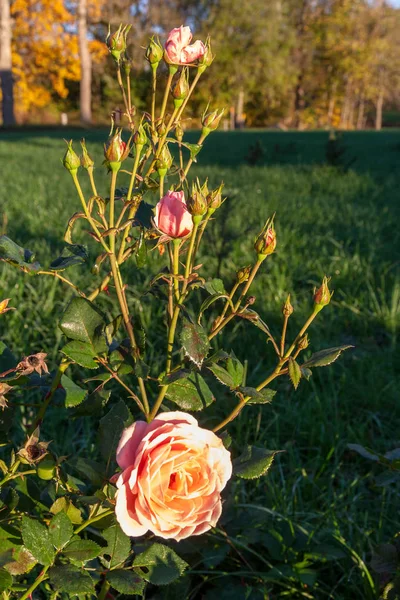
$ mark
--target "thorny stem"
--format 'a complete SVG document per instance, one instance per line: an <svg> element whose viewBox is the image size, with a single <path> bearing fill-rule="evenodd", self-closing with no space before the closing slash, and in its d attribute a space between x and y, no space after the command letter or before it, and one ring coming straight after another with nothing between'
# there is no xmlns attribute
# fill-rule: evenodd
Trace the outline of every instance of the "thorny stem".
<svg viewBox="0 0 400 600"><path fill-rule="evenodd" d="M32 597L32 594L37 587L44 581L48 578L47 572L50 567L50 565L44 567L42 571L30 587L24 594L20 596L19 600L27 600L27 599Z"/></svg>
<svg viewBox="0 0 400 600"><path fill-rule="evenodd" d="M104 240L89 211L76 173L70 172L72 177L82 204L83 209L86 217L89 222L99 241L102 245L106 252L109 253L110 249Z"/></svg>
<svg viewBox="0 0 400 600"><path fill-rule="evenodd" d="M112 509L108 509L103 512L94 516L90 517L74 530L74 535L76 535L82 531L84 529L93 523L98 521L109 515L114 515L114 510Z"/></svg>
<svg viewBox="0 0 400 600"><path fill-rule="evenodd" d="M126 200L127 203L131 202L132 198L132 194L134 186L141 154L142 149L140 146L136 146L135 158L130 182ZM126 245L126 241L129 233L130 227L128 227L124 230L118 255L118 262L120 265L125 249ZM134 202L130 209L128 215L128 221L131 221L134 217L137 210L137 206Z"/></svg>
<svg viewBox="0 0 400 600"><path fill-rule="evenodd" d="M107 286L111 279L111 274L108 274L103 280L99 286L87 297L88 300L92 302Z"/></svg>
<svg viewBox="0 0 400 600"><path fill-rule="evenodd" d="M140 410L144 413L146 413L142 403L138 397L132 389L127 386L124 382L118 375L115 371L111 369L105 361L101 360L101 364L105 367L112 377L114 379L122 386L135 401L137 404Z"/></svg>
<svg viewBox="0 0 400 600"><path fill-rule="evenodd" d="M285 313L283 323L281 339L280 348L280 356L283 357L284 355L285 343L287 328L288 321L289 319L289 315Z"/></svg>
<svg viewBox="0 0 400 600"><path fill-rule="evenodd" d="M86 295L76 286L69 280L61 275L56 271L48 271L42 270L37 272L38 275L48 275L57 278L65 283L71 287L81 296L85 298L86 298Z"/></svg>
<svg viewBox="0 0 400 600"><path fill-rule="evenodd" d="M131 113L126 94L122 79L120 66L118 63L117 70L117 78L123 97L126 113L131 129L132 131L134 127L134 125Z"/></svg>

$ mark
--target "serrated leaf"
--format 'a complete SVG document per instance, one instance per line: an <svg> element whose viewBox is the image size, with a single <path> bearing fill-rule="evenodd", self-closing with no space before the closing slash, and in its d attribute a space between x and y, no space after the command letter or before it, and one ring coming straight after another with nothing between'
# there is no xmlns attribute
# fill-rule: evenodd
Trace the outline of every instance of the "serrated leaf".
<svg viewBox="0 0 400 600"><path fill-rule="evenodd" d="M72 408L82 403L87 395L87 391L83 389L72 381L67 375L63 375L61 379L61 385L65 394L64 402L66 408Z"/></svg>
<svg viewBox="0 0 400 600"><path fill-rule="evenodd" d="M295 390L296 390L300 382L302 375L301 369L298 363L291 357L289 359L288 366L288 370L290 379Z"/></svg>
<svg viewBox="0 0 400 600"><path fill-rule="evenodd" d="M213 294L207 298L206 299L202 304L200 308L198 320L198 323L200 323L203 314L212 304L218 300L223 299L228 299L230 304L233 308L233 304L229 297L229 295L224 293L215 293L217 294Z"/></svg>
<svg viewBox="0 0 400 600"><path fill-rule="evenodd" d="M242 394L249 397L245 404L265 404L270 403L273 399L277 392L269 388L264 389L259 391L255 388L249 387L240 387L239 390Z"/></svg>
<svg viewBox="0 0 400 600"><path fill-rule="evenodd" d="M124 402L121 400L111 407L110 411L99 421L99 444L102 457L107 461L111 458L114 460L117 447L123 430L128 426L131 421L131 414Z"/></svg>
<svg viewBox="0 0 400 600"><path fill-rule="evenodd" d="M82 245L65 243L64 248L60 256L51 263L49 269L55 271L62 271L72 266L86 263L89 257L87 247Z"/></svg>
<svg viewBox="0 0 400 600"><path fill-rule="evenodd" d="M307 368L327 366L337 360L341 353L347 349L355 347L351 345L340 346L340 347L325 349L313 354L307 361L303 363L302 367L309 367Z"/></svg>
<svg viewBox="0 0 400 600"><path fill-rule="evenodd" d="M75 417L87 416L91 416L95 414L101 414L102 410L109 400L111 395L111 390L97 389L87 396L83 402L73 411L72 416Z"/></svg>
<svg viewBox="0 0 400 600"><path fill-rule="evenodd" d="M234 474L239 477L245 479L253 479L258 478L267 473L272 464L277 451L273 451L248 445L243 452L242 455L233 461Z"/></svg>
<svg viewBox="0 0 400 600"><path fill-rule="evenodd" d="M63 333L71 340L75 340L90 343L97 349L96 344L101 337L106 324L102 313L89 301L80 297L74 297L65 311L60 321L59 326Z"/></svg>
<svg viewBox="0 0 400 600"><path fill-rule="evenodd" d="M71 460L71 465L80 473L84 475L84 479L85 481L89 480L93 485L99 488L103 486L107 479L105 472L105 466L91 459L78 456L75 460Z"/></svg>
<svg viewBox="0 0 400 600"><path fill-rule="evenodd" d="M71 565L64 565L55 567L49 569L50 583L57 591L71 595L95 594L94 585L92 578L87 572Z"/></svg>
<svg viewBox="0 0 400 600"><path fill-rule="evenodd" d="M129 556L131 549L131 544L130 539L122 530L119 525L114 525L103 532L103 536L107 543L107 547L102 550L103 553L110 556L110 563L109 568L111 569L123 563Z"/></svg>
<svg viewBox="0 0 400 600"><path fill-rule="evenodd" d="M34 255L31 251L21 247L3 234L0 238L0 259L13 265L18 267L26 273L33 273L41 268L40 264L34 261Z"/></svg>
<svg viewBox="0 0 400 600"><path fill-rule="evenodd" d="M107 580L115 590L126 595L143 595L145 584L144 580L135 573L131 571L121 569L110 571L107 575Z"/></svg>
<svg viewBox="0 0 400 600"><path fill-rule="evenodd" d="M13 583L13 579L10 573L6 570L2 568L0 568L0 593L1 593L7 590L11 587Z"/></svg>
<svg viewBox="0 0 400 600"><path fill-rule="evenodd" d="M37 563L36 559L32 555L23 545L19 547L14 549L13 552L13 561L6 564L5 569L12 575L19 575L24 574L30 571Z"/></svg>
<svg viewBox="0 0 400 600"><path fill-rule="evenodd" d="M37 521L26 516L23 516L21 523L21 532L23 541L25 546L39 563L45 566L51 565L53 563L55 556L55 552L52 545L47 527Z"/></svg>
<svg viewBox="0 0 400 600"><path fill-rule="evenodd" d="M96 357L96 353L93 347L90 343L73 340L66 344L60 351L73 361L81 366L85 368L92 369L97 369L99 366L97 362L93 359Z"/></svg>
<svg viewBox="0 0 400 600"><path fill-rule="evenodd" d="M192 323L186 320L184 323L180 336L180 341L185 352L185 353L196 365L200 367L209 350L210 346L207 333L201 325Z"/></svg>
<svg viewBox="0 0 400 600"><path fill-rule="evenodd" d="M155 585L166 585L180 577L189 565L183 560L170 548L162 544L154 543L150 547L140 554L136 556L133 562L135 569L140 569L141 576L147 581ZM140 568L144 567L146 571Z"/></svg>
<svg viewBox="0 0 400 600"><path fill-rule="evenodd" d="M62 511L65 512L73 524L77 524L78 525L82 523L82 516L80 510L74 506L72 502L64 496L59 498L54 502L50 508L50 512L53 514L57 514Z"/></svg>
<svg viewBox="0 0 400 600"><path fill-rule="evenodd" d="M137 245L135 253L136 264L139 269L145 266L147 262L147 248L144 236L144 230L142 229L140 233L140 236Z"/></svg>
<svg viewBox="0 0 400 600"><path fill-rule="evenodd" d="M76 535L68 544L63 550L63 554L65 557L73 562L82 563L86 562L98 556L102 553L102 548L98 544L91 540L83 539Z"/></svg>
<svg viewBox="0 0 400 600"><path fill-rule="evenodd" d="M193 411L198 411L210 405L215 399L210 389L202 377L197 373L193 373L184 378L180 378L169 385L166 395L167 399L173 402L184 410Z"/></svg>
<svg viewBox="0 0 400 600"><path fill-rule="evenodd" d="M208 281L204 284L204 286L208 293L212 295L217 294L225 294L226 296L226 291L224 287L224 284L222 280L218 278L215 278Z"/></svg>
<svg viewBox="0 0 400 600"><path fill-rule="evenodd" d="M216 363L206 366L214 375L218 380L222 384L227 386L231 389L234 389L235 385L234 386L234 381L232 377L225 368Z"/></svg>
<svg viewBox="0 0 400 600"><path fill-rule="evenodd" d="M50 522L49 527L49 533L52 544L59 550L61 549L69 542L73 535L73 527L71 521L65 512L61 511L55 515Z"/></svg>
<svg viewBox="0 0 400 600"><path fill-rule="evenodd" d="M242 384L244 375L244 368L242 364L236 357L232 352L232 355L227 359L226 364L226 369L230 376L231 376L234 383L234 388L238 387Z"/></svg>

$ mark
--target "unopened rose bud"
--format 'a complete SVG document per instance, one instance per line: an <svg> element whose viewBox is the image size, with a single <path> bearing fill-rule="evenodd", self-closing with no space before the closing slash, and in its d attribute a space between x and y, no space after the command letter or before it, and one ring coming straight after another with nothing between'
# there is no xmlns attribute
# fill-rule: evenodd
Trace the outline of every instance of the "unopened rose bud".
<svg viewBox="0 0 400 600"><path fill-rule="evenodd" d="M72 147L72 140L69 141L65 140L67 144L67 149L62 161L64 166L72 175L76 174L79 167L80 167L81 163L79 156L75 152Z"/></svg>
<svg viewBox="0 0 400 600"><path fill-rule="evenodd" d="M187 69L182 69L179 77L177 82L174 87L172 93L174 100L174 107L179 108L187 97L189 93L189 86L187 74Z"/></svg>
<svg viewBox="0 0 400 600"><path fill-rule="evenodd" d="M162 120L158 123L157 128L157 132L159 136L159 137L163 137L166 134L167 128L165 123L164 120Z"/></svg>
<svg viewBox="0 0 400 600"><path fill-rule="evenodd" d="M208 214L211 215L220 207L223 201L222 196L222 190L224 186L224 182L221 182L220 186L214 190L210 192L207 196L208 210Z"/></svg>
<svg viewBox="0 0 400 600"><path fill-rule="evenodd" d="M254 296L250 296L246 299L246 303L249 307L249 305L253 305L256 301L256 297Z"/></svg>
<svg viewBox="0 0 400 600"><path fill-rule="evenodd" d="M255 241L254 247L256 252L258 256L258 260L262 261L269 255L273 253L276 247L277 242L276 237L276 233L274 227L273 221L273 217L267 221L262 231Z"/></svg>
<svg viewBox="0 0 400 600"><path fill-rule="evenodd" d="M192 216L195 223L201 221L201 217L207 212L207 206L206 195L204 192L207 190L203 187L200 186L198 181L192 185L192 190L191 194L187 200L187 208L189 212ZM204 185L207 186L207 184Z"/></svg>
<svg viewBox="0 0 400 600"><path fill-rule="evenodd" d="M80 158L80 163L82 167L88 170L89 169L93 167L94 163L93 159L92 159L88 153L86 146L85 139L82 139L80 143L81 143L82 150L82 154Z"/></svg>
<svg viewBox="0 0 400 600"><path fill-rule="evenodd" d="M299 341L297 345L297 347L299 350L303 350L307 348L309 345L309 339L308 334L305 334Z"/></svg>
<svg viewBox="0 0 400 600"><path fill-rule="evenodd" d="M218 110L218 109L210 113L204 112L201 119L202 127L202 136L205 137L209 135L209 134L217 129L222 118L225 112L225 107L224 109Z"/></svg>
<svg viewBox="0 0 400 600"><path fill-rule="evenodd" d="M172 167L173 159L168 147L168 144L164 144L161 151L160 155L156 162L156 168L160 177L165 177L168 171Z"/></svg>
<svg viewBox="0 0 400 600"><path fill-rule="evenodd" d="M245 282L248 281L252 267L251 266L247 266L242 268L238 270L236 274L237 282L238 283L240 284Z"/></svg>
<svg viewBox="0 0 400 600"><path fill-rule="evenodd" d="M121 130L117 130L115 134L111 136L106 144L105 143L104 149L105 163L112 169L119 169L121 163L126 159L129 154L129 149L126 143L122 140L121 135Z"/></svg>
<svg viewBox="0 0 400 600"><path fill-rule="evenodd" d="M144 128L142 124L140 124L138 128L133 137L133 142L136 147L140 147L142 148L147 143L148 139Z"/></svg>
<svg viewBox="0 0 400 600"><path fill-rule="evenodd" d="M198 69L199 73L203 73L212 63L215 57L214 56L211 49L211 42L210 37L208 37L205 44L205 51L203 55L199 58L198 65L199 63Z"/></svg>
<svg viewBox="0 0 400 600"><path fill-rule="evenodd" d="M146 50L145 57L150 64L153 70L156 70L160 61L162 60L164 51L160 43L158 37L156 40L153 36L150 40Z"/></svg>
<svg viewBox="0 0 400 600"><path fill-rule="evenodd" d="M126 51L127 43L126 39L129 31L132 25L127 25L123 26L120 24L119 28L115 33L111 34L109 25L108 34L106 40L106 44L108 48L110 53L113 57L115 61L119 64L121 59L121 55Z"/></svg>
<svg viewBox="0 0 400 600"><path fill-rule="evenodd" d="M290 293L287 298L283 307L282 312L285 317L289 317L294 311L294 309L290 301Z"/></svg>
<svg viewBox="0 0 400 600"><path fill-rule="evenodd" d="M315 312L319 312L322 308L330 303L331 298L333 294L329 289L328 284L331 279L324 276L322 284L318 289L314 290L314 308Z"/></svg>
<svg viewBox="0 0 400 600"><path fill-rule="evenodd" d="M184 134L184 131L180 123L177 123L175 129L175 133L176 139L180 142L182 142Z"/></svg>

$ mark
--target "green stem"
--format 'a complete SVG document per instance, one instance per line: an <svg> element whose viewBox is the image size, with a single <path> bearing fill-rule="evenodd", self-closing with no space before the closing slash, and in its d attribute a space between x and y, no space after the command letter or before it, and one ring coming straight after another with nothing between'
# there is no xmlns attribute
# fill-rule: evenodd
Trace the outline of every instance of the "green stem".
<svg viewBox="0 0 400 600"><path fill-rule="evenodd" d="M94 196L98 196L93 174L93 167L90 167L87 169L91 185Z"/></svg>
<svg viewBox="0 0 400 600"><path fill-rule="evenodd" d="M135 128L134 127L134 124L132 120L132 116L130 110L123 83L121 73L120 65L118 63L117 70L117 78L119 86L121 90L125 107L126 113L131 129Z"/></svg>
<svg viewBox="0 0 400 600"><path fill-rule="evenodd" d="M179 109L176 119L179 121L188 102L197 84L202 73L198 70L194 79L191 85L187 96Z"/></svg>
<svg viewBox="0 0 400 600"><path fill-rule="evenodd" d="M160 199L162 199L164 195L164 183L165 177L166 176L162 175L159 180L159 195Z"/></svg>
<svg viewBox="0 0 400 600"><path fill-rule="evenodd" d="M72 177L82 204L83 209L86 217L99 240L102 245L107 253L109 253L110 249L102 237L102 236L94 221L89 212L80 184L76 173L70 172Z"/></svg>
<svg viewBox="0 0 400 600"><path fill-rule="evenodd" d="M110 246L110 252L115 254L115 239L116 235L115 226L115 198L116 184L118 172L118 168L113 168L111 176L110 197L109 210L109 226L111 231L109 236Z"/></svg>
<svg viewBox="0 0 400 600"><path fill-rule="evenodd" d="M26 592L21 596L20 596L19 600L26 600L31 597L32 594L37 587L44 581L48 578L47 573L47 572L51 565L47 565L43 570L34 582Z"/></svg>
<svg viewBox="0 0 400 600"><path fill-rule="evenodd" d="M218 324L223 320L227 311L229 307L232 303L232 300L240 284L238 281L236 281L229 295L229 297L226 302L222 312L218 320Z"/></svg>
<svg viewBox="0 0 400 600"><path fill-rule="evenodd" d="M85 298L86 298L86 295L76 286L69 280L61 275L56 271L48 271L42 270L37 272L38 275L47 275L52 276L60 280L65 283L71 287L81 296Z"/></svg>
<svg viewBox="0 0 400 600"><path fill-rule="evenodd" d="M97 597L98 599L99 600L105 600L107 596L107 594L110 588L110 584L108 583L106 579L104 579L101 589Z"/></svg>
<svg viewBox="0 0 400 600"><path fill-rule="evenodd" d="M135 182L141 154L142 150L142 146L136 146L136 150L132 174L126 199L127 203L131 202L133 189ZM126 245L126 241L129 233L130 227L128 227L124 230L119 251L118 256L118 264L121 264L122 258L123 257ZM128 221L131 221L134 217L138 207L135 202L130 208L128 215Z"/></svg>
<svg viewBox="0 0 400 600"><path fill-rule="evenodd" d="M75 529L74 534L76 535L93 523L98 521L109 515L112 515L116 512L112 509L108 509L108 510L96 515L89 518L80 525Z"/></svg>
<svg viewBox="0 0 400 600"><path fill-rule="evenodd" d="M179 289L179 282L178 278L179 274L179 261L180 239L178 238L173 240L173 253L172 272L175 277L173 279L173 284L176 300L178 303L180 294Z"/></svg>
<svg viewBox="0 0 400 600"><path fill-rule="evenodd" d="M155 106L156 100L157 78L157 72L158 64L154 64L153 66L152 64L152 92L151 113L151 127L153 134L155 131Z"/></svg>
<svg viewBox="0 0 400 600"><path fill-rule="evenodd" d="M160 116L160 123L163 120L167 104L169 94L173 78L176 72L176 67L174 70L170 65L169 72L166 87L163 99Z"/></svg>
<svg viewBox="0 0 400 600"><path fill-rule="evenodd" d="M194 161L191 157L188 162L184 171L184 176L182 180L183 181L185 180L191 167ZM206 136L202 134L199 139L197 143L198 145L202 145Z"/></svg>

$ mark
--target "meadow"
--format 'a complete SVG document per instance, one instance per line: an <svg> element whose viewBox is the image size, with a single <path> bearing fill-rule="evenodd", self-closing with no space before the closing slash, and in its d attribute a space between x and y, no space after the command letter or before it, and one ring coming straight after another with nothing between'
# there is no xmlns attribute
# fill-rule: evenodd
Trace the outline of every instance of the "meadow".
<svg viewBox="0 0 400 600"><path fill-rule="evenodd" d="M400 131L344 133L335 152L328 153L328 132L217 132L210 136L190 175L208 179L212 187L224 180L227 199L205 236L199 260L207 273L216 273L230 286L237 268L252 263L254 237L268 216L276 212L277 252L265 262L253 290L256 300L255 308L275 333L281 330L281 307L290 291L295 312L290 321L290 334L294 337L310 311L313 289L326 274L332 277L333 300L310 328L311 351L347 344L355 346L329 368L315 369L311 380L302 382L296 393L284 378L274 387L278 392L272 405L244 410L232 426L233 452L247 443L281 451L266 478L233 484L229 494L236 499L234 508L228 499L225 514L213 537L214 551L192 542L179 543L178 552L187 557L193 568L181 582L155 593L148 598L232 599L297 598L348 600L378 599L381 581L371 568L371 554L377 545L389 541L399 529L399 482L380 465L349 450L348 444L361 444L382 454L400 446L400 359L396 346L400 322L400 212L399 195ZM82 130L30 130L0 134L0 229L20 245L33 251L43 266L60 254L66 221L79 207L73 184L59 161L65 151L62 137L80 140ZM0 264L0 298L10 297L16 310L0 321L0 337L19 356L45 350L54 368L62 342L56 323L74 293L53 277L26 277L6 264ZM257 328L248 323L236 323L215 340L215 348L233 349L240 359L245 348L248 359L248 385L254 384L274 367L274 354ZM139 314L147 330L153 320L158 323L148 341L148 362L161 360L165 336L162 317L143 294L145 284L164 264L165 258L152 251L150 273L138 270L134 264L126 268L133 311ZM95 434L87 417L62 422L56 407L52 408L42 430L57 454L78 454L89 449L96 456ZM101 163L106 130L85 131L90 153L96 158L98 188L106 194L107 175ZM69 275L82 287L94 285L92 277L83 267L74 267ZM15 410L15 439L21 441L23 433L17 422L29 418L29 405ZM223 389L216 384L217 420L229 411ZM110 311L113 298L104 294L97 300L102 310ZM189 131L187 140L195 142L199 133ZM80 240L75 232L75 243L86 243L82 228ZM206 413L202 423L213 426Z"/></svg>

